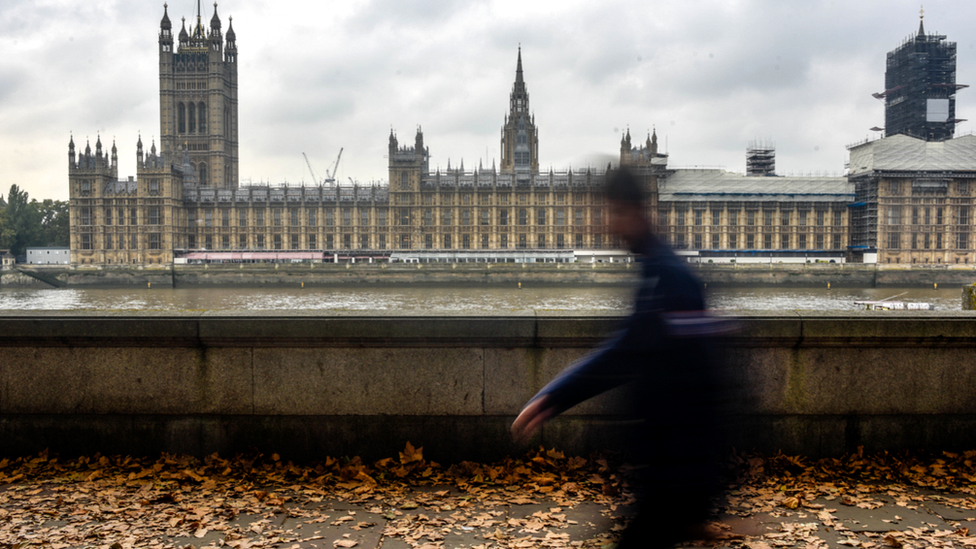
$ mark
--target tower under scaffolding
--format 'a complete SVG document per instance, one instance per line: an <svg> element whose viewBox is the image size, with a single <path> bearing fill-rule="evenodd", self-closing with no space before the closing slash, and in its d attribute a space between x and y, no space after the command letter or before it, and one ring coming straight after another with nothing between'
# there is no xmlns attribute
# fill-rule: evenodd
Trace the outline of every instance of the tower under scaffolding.
<svg viewBox="0 0 976 549"><path fill-rule="evenodd" d="M885 136L903 134L929 141L944 141L952 138L956 124L965 120L955 119L955 95L958 90L969 86L956 84L956 43L947 41L944 35L926 34L921 20L918 32L904 41L902 45L887 54L885 81L885 91L872 95L885 101Z"/></svg>
<svg viewBox="0 0 976 549"><path fill-rule="evenodd" d="M746 175L751 176L775 176L775 147L772 142L754 141L749 144L746 153Z"/></svg>

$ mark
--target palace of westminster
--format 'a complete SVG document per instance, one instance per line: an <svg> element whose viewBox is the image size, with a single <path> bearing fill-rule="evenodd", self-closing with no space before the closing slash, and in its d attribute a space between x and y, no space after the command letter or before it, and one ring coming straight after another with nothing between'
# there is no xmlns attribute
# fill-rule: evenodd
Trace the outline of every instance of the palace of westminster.
<svg viewBox="0 0 976 549"><path fill-rule="evenodd" d="M520 51L507 115L502 128L500 167L465 171L463 167L431 172L423 133L419 128L412 143L401 143L392 131L389 137L389 185L240 186L238 166L238 53L232 21L225 34L215 6L208 29L200 16L175 36L165 5L159 33L160 109L160 150L137 143L137 176L119 180L116 145L105 153L100 140L78 153L72 137L69 147L71 261L73 265L155 265L186 261L333 260L389 257L391 253L408 253L435 259L479 256L495 261L552 257L555 251L595 253L620 246L608 231L608 209L601 192L605 171L581 170L539 172L537 125L530 110ZM748 150L746 175L715 169L671 169L653 134L633 142L629 130L621 138L619 164L633 170L643 181L650 215L669 244L694 256L728 261L737 257L796 258L915 264L976 264L972 232L976 170L976 135L954 138L955 92L964 86L955 84L955 44L942 35L926 34L921 23L918 31L887 56L886 91L874 95L886 103L886 137L851 146L846 177L784 177L775 175L774 150L761 144Z"/></svg>

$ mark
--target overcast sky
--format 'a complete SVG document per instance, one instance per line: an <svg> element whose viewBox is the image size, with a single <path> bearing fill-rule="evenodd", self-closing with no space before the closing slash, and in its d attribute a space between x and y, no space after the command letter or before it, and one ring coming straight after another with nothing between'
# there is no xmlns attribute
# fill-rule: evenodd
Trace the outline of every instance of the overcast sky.
<svg viewBox="0 0 976 549"><path fill-rule="evenodd" d="M919 3L899 0L710 0L682 1L385 0L225 0L217 8L226 29L231 15L239 49L240 172L243 180L297 183L311 181L301 152L306 152L320 179L344 147L338 177L366 182L387 179L386 146L391 126L402 143L411 143L419 123L431 152L431 168L498 162L500 133L515 72L517 49L521 43L525 78L539 131L541 168L558 170L606 163L599 155L617 155L622 130L642 140L654 125L673 166L718 166L743 173L745 148L754 139L774 141L778 173L843 173L847 145L874 134L868 128L884 125L883 104L870 95L883 90L885 55L918 29ZM117 140L121 177L135 174L135 143L140 131L147 146L159 133L157 36L164 2L140 0L0 0L0 195L16 182L34 198L67 199L67 145L71 132L79 148L100 134L107 149ZM925 6L925 31L942 33L958 43L957 82L976 85L975 1L948 0ZM169 14L178 33L181 16L195 21L197 0L169 0ZM966 89L958 93L956 117L976 120L976 90ZM203 19L209 23L215 6L204 0ZM974 130L974 122L963 122L956 135Z"/></svg>

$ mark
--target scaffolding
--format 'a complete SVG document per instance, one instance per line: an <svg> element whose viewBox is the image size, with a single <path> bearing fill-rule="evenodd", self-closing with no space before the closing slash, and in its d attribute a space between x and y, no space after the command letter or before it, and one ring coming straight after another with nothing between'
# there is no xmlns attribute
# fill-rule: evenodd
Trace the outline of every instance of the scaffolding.
<svg viewBox="0 0 976 549"><path fill-rule="evenodd" d="M775 146L770 142L758 141L754 141L749 144L746 153L746 174L749 176L775 176Z"/></svg>
<svg viewBox="0 0 976 549"><path fill-rule="evenodd" d="M947 41L944 35L926 34L920 24L919 32L905 40L902 45L887 54L884 92L872 95L885 101L885 136L903 134L929 141L944 141L952 138L956 123L963 121L955 118L955 95L958 90L969 86L956 84L956 43Z"/></svg>

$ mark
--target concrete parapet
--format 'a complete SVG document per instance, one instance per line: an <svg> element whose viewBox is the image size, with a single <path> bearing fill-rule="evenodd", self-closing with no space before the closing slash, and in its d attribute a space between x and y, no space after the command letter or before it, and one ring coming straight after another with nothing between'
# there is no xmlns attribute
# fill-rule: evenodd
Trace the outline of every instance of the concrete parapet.
<svg viewBox="0 0 976 549"><path fill-rule="evenodd" d="M568 363L583 355L617 324L619 318L589 314L515 313L493 316L322 316L314 312L133 314L6 311L0 319L0 454L35 452L47 447L63 452L151 452L232 453L253 448L288 452L299 458L326 454L390 455L407 440L426 447L436 460L489 459L515 451L506 429L521 405ZM742 448L832 456L863 445L868 450L911 448L976 449L976 317L975 313L873 312L843 313L756 313L736 318L741 329L728 339L726 367L733 406L729 444ZM545 428L537 442L575 452L621 447L632 426L621 420L626 386L582 404Z"/></svg>
<svg viewBox="0 0 976 549"><path fill-rule="evenodd" d="M976 310L976 283L962 287L962 310Z"/></svg>

